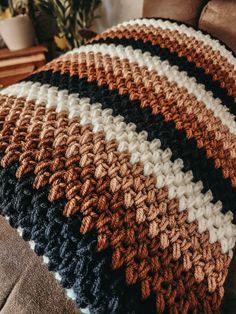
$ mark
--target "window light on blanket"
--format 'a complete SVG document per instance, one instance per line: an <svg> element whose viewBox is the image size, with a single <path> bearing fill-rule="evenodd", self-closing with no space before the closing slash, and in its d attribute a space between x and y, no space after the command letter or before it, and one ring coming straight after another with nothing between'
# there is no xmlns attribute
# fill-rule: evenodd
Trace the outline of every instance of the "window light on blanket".
<svg viewBox="0 0 236 314"><path fill-rule="evenodd" d="M81 308L89 307L90 313L218 313L224 292L223 287L235 242L236 234L234 213L236 209L236 121L236 59L225 46L209 36L184 25L161 19L138 19L118 25L99 35L88 44L72 51L51 62L25 80L0 91L0 143L1 157L0 180L0 212L8 218L11 225L19 230L25 240L29 241L37 254L43 255L50 271L54 271L61 284Z"/></svg>

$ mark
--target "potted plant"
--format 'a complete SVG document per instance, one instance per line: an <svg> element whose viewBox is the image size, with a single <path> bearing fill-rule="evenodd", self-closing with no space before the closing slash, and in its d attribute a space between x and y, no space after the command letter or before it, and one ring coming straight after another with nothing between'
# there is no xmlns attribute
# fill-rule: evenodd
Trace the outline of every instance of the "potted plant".
<svg viewBox="0 0 236 314"><path fill-rule="evenodd" d="M4 19L0 20L0 33L3 39L7 46L11 50L18 50L33 46L35 42L35 34L33 26L30 18L27 13L27 6L24 1L17 1L9 0L8 5L11 17ZM3 1L4 3L7 1Z"/></svg>
<svg viewBox="0 0 236 314"><path fill-rule="evenodd" d="M65 39L67 48L70 49L77 47L96 34L90 29L94 20L96 17L95 12L101 3L101 0L34 0L39 9L56 20L57 26L59 31L58 33L59 37L63 37Z"/></svg>

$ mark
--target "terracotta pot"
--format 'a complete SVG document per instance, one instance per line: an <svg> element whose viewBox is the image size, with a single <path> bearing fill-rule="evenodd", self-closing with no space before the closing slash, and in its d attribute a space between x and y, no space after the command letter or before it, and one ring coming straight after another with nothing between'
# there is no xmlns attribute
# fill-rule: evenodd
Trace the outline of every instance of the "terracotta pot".
<svg viewBox="0 0 236 314"><path fill-rule="evenodd" d="M18 16L6 19L0 21L0 33L9 50L18 50L30 47L34 45L35 43L35 34L33 26L31 21L28 15L18 15Z"/></svg>

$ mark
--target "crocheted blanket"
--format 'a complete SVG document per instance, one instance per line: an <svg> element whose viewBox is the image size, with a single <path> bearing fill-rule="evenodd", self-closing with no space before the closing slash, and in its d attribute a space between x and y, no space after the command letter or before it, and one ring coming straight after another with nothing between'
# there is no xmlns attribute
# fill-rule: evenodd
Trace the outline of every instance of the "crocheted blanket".
<svg viewBox="0 0 236 314"><path fill-rule="evenodd" d="M0 102L0 147L1 157L0 180L0 211L27 241L38 255L43 255L44 259L69 296L82 308L89 308L90 313L109 314L130 313L218 313L224 291L223 287L236 238L235 219L232 214L236 209L236 103L236 59L225 46L209 36L184 25L161 19L137 19L114 27L96 37L88 44L72 51L51 62L25 80L1 91Z"/></svg>

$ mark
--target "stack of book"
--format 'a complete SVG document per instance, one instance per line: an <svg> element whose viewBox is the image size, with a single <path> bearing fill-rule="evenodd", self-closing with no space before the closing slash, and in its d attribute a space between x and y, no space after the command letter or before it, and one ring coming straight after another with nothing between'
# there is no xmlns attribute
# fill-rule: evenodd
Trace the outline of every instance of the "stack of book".
<svg viewBox="0 0 236 314"><path fill-rule="evenodd" d="M45 53L47 52L47 47L40 45L21 50L15 51L10 51L6 48L0 49L0 87L4 87L14 83L26 77L46 63Z"/></svg>

